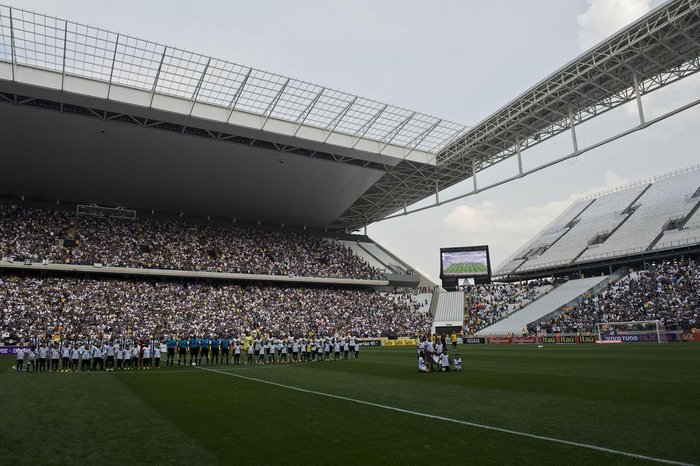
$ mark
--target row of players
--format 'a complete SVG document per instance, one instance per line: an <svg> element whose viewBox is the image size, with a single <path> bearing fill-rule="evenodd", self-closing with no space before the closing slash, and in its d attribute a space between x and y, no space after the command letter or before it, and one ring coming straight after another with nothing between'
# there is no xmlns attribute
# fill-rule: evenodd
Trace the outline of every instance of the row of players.
<svg viewBox="0 0 700 466"><path fill-rule="evenodd" d="M66 343L62 346L56 343L49 346L43 343L36 347L18 347L16 354L17 359L15 368L17 372L22 372L24 368L25 358L27 363L26 368L27 372L59 372L77 371L79 366L81 371L107 370L112 372L115 367L120 370L141 369L149 369L153 367L160 368L161 350L160 344L148 345L130 345L120 349L119 344L88 343L79 345Z"/></svg>
<svg viewBox="0 0 700 466"><path fill-rule="evenodd" d="M16 370L20 373L24 368L24 362L27 358L27 371L41 372L46 371L76 371L80 365L80 370L119 370L159 368L162 350L167 352L166 367L173 367L176 348L178 353L178 365L187 365L187 354L189 354L189 366L205 363L209 365L230 364L241 364L241 354L247 355L245 364L264 364L349 359L352 352L352 359L359 359L360 343L354 339L290 340L257 339L253 340L190 338L170 338L164 344L152 342L126 344L123 348L118 342L77 344L66 343L62 346L56 343L49 346L43 343L36 347L19 347L16 354L17 358Z"/></svg>
<svg viewBox="0 0 700 466"><path fill-rule="evenodd" d="M241 353L246 355L246 364L266 364L296 362L339 360L342 352L342 359L349 359L352 351L352 359L359 359L360 343L353 336L348 339L331 338L318 340L306 339L277 340L269 339L240 340L195 338L177 340L173 338L167 340L166 345L168 357L166 365L173 366L174 353L176 348L178 352L178 365L186 364L188 349L190 357L189 365L201 364L203 359L210 365L219 363L219 353L221 353L221 364L229 364L229 355L233 355L232 362L236 365L240 364Z"/></svg>

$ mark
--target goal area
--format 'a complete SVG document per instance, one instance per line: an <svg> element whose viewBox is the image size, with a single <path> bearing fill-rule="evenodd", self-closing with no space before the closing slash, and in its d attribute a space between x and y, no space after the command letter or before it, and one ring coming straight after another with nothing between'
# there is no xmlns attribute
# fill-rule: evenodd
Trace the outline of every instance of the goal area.
<svg viewBox="0 0 700 466"><path fill-rule="evenodd" d="M651 320L649 321L637 321L607 322L597 323L598 343L663 343L662 335L663 331L661 324L658 320Z"/></svg>

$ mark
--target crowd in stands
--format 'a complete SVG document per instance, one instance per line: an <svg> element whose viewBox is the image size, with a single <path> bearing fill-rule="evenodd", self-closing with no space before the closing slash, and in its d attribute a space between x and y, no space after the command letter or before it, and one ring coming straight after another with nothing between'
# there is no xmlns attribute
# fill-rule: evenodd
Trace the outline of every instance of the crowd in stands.
<svg viewBox="0 0 700 466"><path fill-rule="evenodd" d="M359 337L398 336L412 336L429 333L431 316L417 312L419 303L364 289L308 288L277 286L243 286L227 283L210 283L198 281L179 281L70 278L0 275L0 333L18 339L58 334L73 339L84 339L131 336L205 335L238 336L255 331L279 337L307 337L310 333L317 336L354 335Z"/></svg>
<svg viewBox="0 0 700 466"><path fill-rule="evenodd" d="M549 320L530 324L529 329L531 333L545 332L550 333L596 333L597 323L659 320L662 327L667 330L687 330L698 327L700 323L700 263L689 261L672 260L660 262L632 274L619 282L609 285L607 289L596 297L588 297L579 304Z"/></svg>
<svg viewBox="0 0 700 466"><path fill-rule="evenodd" d="M469 286L465 291L465 305L464 334L470 335L505 318L524 307L530 302L536 299L551 289L551 284L547 281L531 281L527 282L507 283L501 284L497 283Z"/></svg>
<svg viewBox="0 0 700 466"><path fill-rule="evenodd" d="M258 230L211 223L201 224L145 219L135 220L109 219L78 216L73 211L55 211L15 206L0 205L0 257L6 260L93 265L97 263L110 266L199 271L212 271L255 274L307 276L332 278L381 279L381 272L339 243L325 238L292 232Z"/></svg>

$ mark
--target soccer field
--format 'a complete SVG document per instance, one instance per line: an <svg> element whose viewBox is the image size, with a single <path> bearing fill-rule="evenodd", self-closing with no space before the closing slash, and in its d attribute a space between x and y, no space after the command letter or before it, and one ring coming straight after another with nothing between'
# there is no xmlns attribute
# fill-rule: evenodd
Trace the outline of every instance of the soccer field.
<svg viewBox="0 0 700 466"><path fill-rule="evenodd" d="M427 463L530 464L637 464L655 459L698 465L698 434L700 430L700 345L688 344L596 346L460 346L465 369L461 372L417 374L414 348L364 348L360 360L321 362L268 366L224 366L120 372L16 374L11 357L0 358L0 420L0 456L3 464L44 463L218 463L290 462L294 464Z"/></svg>
<svg viewBox="0 0 700 466"><path fill-rule="evenodd" d="M460 273L470 274L473 273L481 274L482 273L487 273L487 269L485 265L481 263L470 262L468 263L454 263L449 265L445 271L445 273L455 274Z"/></svg>

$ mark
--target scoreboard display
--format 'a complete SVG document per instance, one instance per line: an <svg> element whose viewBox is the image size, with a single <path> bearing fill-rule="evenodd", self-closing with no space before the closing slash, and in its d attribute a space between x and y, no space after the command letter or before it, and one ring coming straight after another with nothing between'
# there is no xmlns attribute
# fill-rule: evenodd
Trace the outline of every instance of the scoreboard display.
<svg viewBox="0 0 700 466"><path fill-rule="evenodd" d="M489 252L488 246L483 245L481 246L475 246L448 248L440 248L440 278L486 278L490 279L491 272Z"/></svg>

